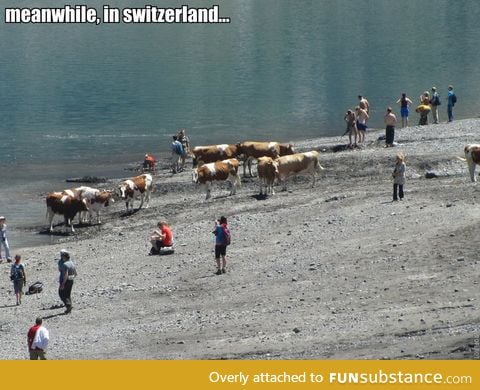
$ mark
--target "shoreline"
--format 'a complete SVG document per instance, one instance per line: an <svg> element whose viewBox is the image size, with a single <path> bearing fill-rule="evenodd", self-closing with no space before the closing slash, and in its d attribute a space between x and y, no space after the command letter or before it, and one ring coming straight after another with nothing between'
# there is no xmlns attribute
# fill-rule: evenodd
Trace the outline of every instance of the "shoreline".
<svg viewBox="0 0 480 390"><path fill-rule="evenodd" d="M395 139L401 145L386 149L376 140L385 130L379 129L367 132L367 148L335 153L328 152L340 137L324 137L295 142L299 150L316 149L321 151L320 163L324 168L313 189L307 176L289 180L288 191L259 201L256 179L245 179L236 196L228 197L226 185L213 185L213 201L205 202L205 192L193 187L189 171L173 176L161 168L155 179L156 188L148 208L127 216L122 201L102 217L103 225L80 228L76 236L60 237L58 243L21 249L30 284L39 279L46 285L42 294L24 297L21 307L8 307L15 299L9 282L0 286L2 312L1 359L25 359L24 334L38 314L47 318L45 324L51 333L50 359L462 359L473 358L472 340L478 321L480 266L475 248L476 222L480 216L478 188L470 183L466 165L454 157L463 155L463 144L475 142L480 119L467 119L444 124L396 129ZM56 258L61 247L70 251L80 273L72 292L74 311L66 317L58 305ZM227 215L232 236L226 275L216 276L213 256L212 225L220 215ZM168 256L148 256L148 235L161 217L170 221L176 244L176 254ZM391 175L395 154L401 151L406 154L407 172L406 199L402 202L391 203ZM425 170L436 170L440 177L429 180L424 177ZM9 266L1 264L6 281Z"/></svg>

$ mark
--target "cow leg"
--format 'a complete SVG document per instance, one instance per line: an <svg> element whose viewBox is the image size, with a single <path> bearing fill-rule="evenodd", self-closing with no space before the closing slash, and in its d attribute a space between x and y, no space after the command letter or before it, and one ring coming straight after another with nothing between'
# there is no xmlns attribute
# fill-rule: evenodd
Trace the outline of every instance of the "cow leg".
<svg viewBox="0 0 480 390"><path fill-rule="evenodd" d="M316 183L316 176L314 171L312 174L312 188L314 188Z"/></svg>
<svg viewBox="0 0 480 390"><path fill-rule="evenodd" d="M142 207L144 202L145 194L144 192L142 195L141 193L140 200L140 205L138 209L140 210Z"/></svg>
<svg viewBox="0 0 480 390"><path fill-rule="evenodd" d="M475 171L476 167L476 163L468 159L468 166L470 174L471 180L472 182L476 182Z"/></svg>
<svg viewBox="0 0 480 390"><path fill-rule="evenodd" d="M230 191L230 195L234 195L236 192L236 178L234 176L230 175L229 176L227 180L230 182L230 187L231 187Z"/></svg>
<svg viewBox="0 0 480 390"><path fill-rule="evenodd" d="M275 195L274 186L274 182L270 182L272 183L269 183L270 193L273 195Z"/></svg>
<svg viewBox="0 0 480 390"><path fill-rule="evenodd" d="M206 200L210 199L211 195L211 182L208 182L204 185L206 185Z"/></svg>
<svg viewBox="0 0 480 390"><path fill-rule="evenodd" d="M47 212L48 222L50 226L49 230L52 234L53 230L53 223L54 213L50 208Z"/></svg>
<svg viewBox="0 0 480 390"><path fill-rule="evenodd" d="M251 157L249 157L248 160L248 165L249 173L250 177L253 177L251 169L252 165L253 158Z"/></svg>
<svg viewBox="0 0 480 390"><path fill-rule="evenodd" d="M71 233L75 233L75 230L73 224L73 218L69 218L65 216L64 219L65 225L67 228L70 227Z"/></svg>
<svg viewBox="0 0 480 390"><path fill-rule="evenodd" d="M261 196L263 196L264 195L263 192L264 183L263 179L259 179L260 195ZM265 194L266 196L267 190L267 189L265 189Z"/></svg>
<svg viewBox="0 0 480 390"><path fill-rule="evenodd" d="M151 191L150 190L146 190L145 195L146 200L146 204L145 208L149 208L149 204Z"/></svg>

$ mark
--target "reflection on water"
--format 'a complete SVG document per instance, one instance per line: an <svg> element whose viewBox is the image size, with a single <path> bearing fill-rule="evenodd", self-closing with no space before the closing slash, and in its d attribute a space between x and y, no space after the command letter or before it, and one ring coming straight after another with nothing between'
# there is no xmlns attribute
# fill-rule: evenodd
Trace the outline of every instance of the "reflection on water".
<svg viewBox="0 0 480 390"><path fill-rule="evenodd" d="M372 106L370 126L382 127L385 107L393 106L403 90L416 101L421 93L435 85L444 99L448 83L454 85L459 100L456 110L457 117L476 116L480 80L477 76L480 3L472 0L457 2L437 0L433 6L414 0L376 0L361 2L346 0L243 0L218 2L221 14L233 18L230 24L202 25L3 25L0 43L0 86L0 162L4 168L1 180L10 184L0 189L0 211L4 209L16 186L35 179L34 186L52 187L66 176L80 176L87 166L106 166L134 156L168 150L169 136L180 128L187 128L193 144L239 141L249 139L286 141L324 135L342 134L344 130L343 113L356 105L358 93L367 96ZM15 209L15 219L27 218L30 213ZM132 6L131 0L116 1L116 7ZM103 2L91 0L88 5L101 8ZM161 6L178 5L176 1L165 1ZM445 103L441 108L441 120L446 118ZM212 6L209 2L197 0L196 5ZM37 194L44 189L27 188ZM28 202L20 208L28 210Z"/></svg>

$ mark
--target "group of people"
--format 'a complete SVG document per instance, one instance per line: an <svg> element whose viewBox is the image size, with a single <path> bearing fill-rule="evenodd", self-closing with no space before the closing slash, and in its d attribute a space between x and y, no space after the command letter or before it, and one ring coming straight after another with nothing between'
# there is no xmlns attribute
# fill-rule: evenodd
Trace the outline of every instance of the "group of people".
<svg viewBox="0 0 480 390"><path fill-rule="evenodd" d="M226 258L226 250L231 241L231 237L227 222L227 218L225 216L221 216L215 223L214 229L212 233L215 235L215 257L217 268L217 275L225 274L227 265ZM173 235L170 225L165 221L161 221L157 223L157 227L150 236L150 241L152 246L149 255L155 255L160 254L163 248L169 249L169 253L173 253Z"/></svg>
<svg viewBox="0 0 480 390"><path fill-rule="evenodd" d="M76 267L67 250L63 249L60 252L60 259L58 260L59 282L58 294L66 309L64 314L69 314L73 307L71 298L71 294L75 278L77 275ZM42 325L43 319L38 317L34 326L29 329L27 336L27 341L30 358L32 360L46 360L46 352L49 340L49 331ZM14 258L15 260L11 266L10 273L10 278L12 282L16 298L16 305L21 305L24 285L26 287L27 279L27 274L21 256L17 254Z"/></svg>
<svg viewBox="0 0 480 390"><path fill-rule="evenodd" d="M347 122L347 128L345 134L348 134L349 138L349 148L357 147L359 143L364 143L366 140L367 122L369 118L370 105L367 99L360 95L358 96L359 102L358 106L355 107L355 111L348 109L343 119ZM354 141L352 144L352 138Z"/></svg>
<svg viewBox="0 0 480 390"><path fill-rule="evenodd" d="M370 106L368 101L364 96L358 95L359 103L355 110L348 109L343 119L348 124L344 135L348 133L349 139L348 147L351 148L357 147L357 143L364 143L366 139L367 122L370 117ZM431 93L426 91L419 97L420 103L415 110L420 116L419 121L419 125L427 125L429 112L431 112L434 125L439 123L439 107L441 104L440 96L437 91L436 87L431 87ZM392 108L388 107L384 119L386 127L386 143L385 147L390 147L394 145L394 132L397 120ZM406 93L402 93L401 97L395 102L400 105L400 113L402 120L402 127L408 127L409 123L409 119L410 107L413 103ZM453 90L453 86L449 84L447 96L447 108L448 122L453 122L453 108L458 100Z"/></svg>
<svg viewBox="0 0 480 390"><path fill-rule="evenodd" d="M190 152L190 142L185 129L181 129L178 133L172 137L171 152L171 162L170 167L173 173L178 173L183 171L185 166L186 157ZM142 171L146 173L146 171L155 173L157 161L155 157L151 153L146 153L144 159L142 166Z"/></svg>

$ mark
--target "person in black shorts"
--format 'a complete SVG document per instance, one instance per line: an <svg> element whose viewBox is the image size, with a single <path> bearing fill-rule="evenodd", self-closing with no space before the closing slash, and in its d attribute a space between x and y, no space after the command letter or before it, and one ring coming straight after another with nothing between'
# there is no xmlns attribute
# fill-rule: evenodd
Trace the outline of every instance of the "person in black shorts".
<svg viewBox="0 0 480 390"><path fill-rule="evenodd" d="M222 216L219 220L215 222L215 227L213 233L216 237L215 242L215 256L217 268L216 275L221 275L222 273L226 273L226 248L229 243L229 233L227 225L227 221L226 217Z"/></svg>

